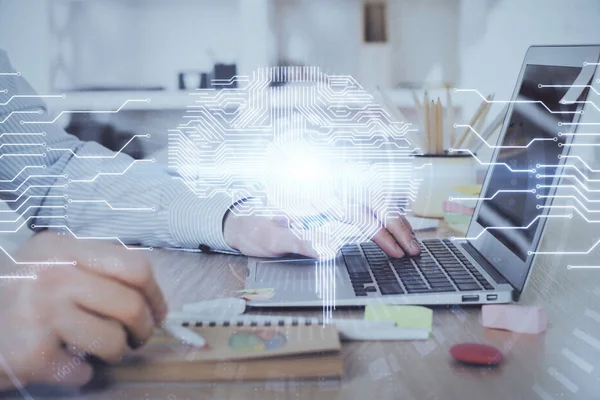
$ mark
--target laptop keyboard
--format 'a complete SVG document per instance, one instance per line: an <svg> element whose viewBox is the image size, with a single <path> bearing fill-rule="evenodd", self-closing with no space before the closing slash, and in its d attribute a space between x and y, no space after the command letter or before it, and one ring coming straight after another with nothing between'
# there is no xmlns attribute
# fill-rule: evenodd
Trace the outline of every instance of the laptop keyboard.
<svg viewBox="0 0 600 400"><path fill-rule="evenodd" d="M344 246L341 250L356 296L366 296L370 293L378 292L385 295L483 290L493 290L493 286L485 278L458 249L450 240L446 239L424 240L421 244L421 255L414 257L392 258L388 256L373 242L348 245Z"/></svg>

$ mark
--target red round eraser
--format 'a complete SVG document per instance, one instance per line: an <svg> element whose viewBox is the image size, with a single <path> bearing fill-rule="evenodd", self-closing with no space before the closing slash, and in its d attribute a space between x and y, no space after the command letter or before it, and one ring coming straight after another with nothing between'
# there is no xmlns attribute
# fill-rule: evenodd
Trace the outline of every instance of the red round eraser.
<svg viewBox="0 0 600 400"><path fill-rule="evenodd" d="M488 345L473 343L464 343L455 345L449 350L452 357L459 361L470 364L490 366L499 364L503 360L503 356L502 352L494 347Z"/></svg>

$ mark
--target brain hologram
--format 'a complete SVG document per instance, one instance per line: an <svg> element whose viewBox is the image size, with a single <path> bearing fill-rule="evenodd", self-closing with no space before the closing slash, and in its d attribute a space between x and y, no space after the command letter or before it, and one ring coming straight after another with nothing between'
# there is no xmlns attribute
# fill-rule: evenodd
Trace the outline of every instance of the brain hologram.
<svg viewBox="0 0 600 400"><path fill-rule="evenodd" d="M236 204L232 211L239 215L257 215L273 217L283 221L299 238L311 241L319 254L332 255L343 243L368 240L379 230L387 218L405 214L419 182L412 175L411 155L416 147L406 138L412 130L410 123L395 120L352 76L330 76L313 67L275 67L259 69L250 76L237 76L229 81L218 82L223 89L201 89L191 94L191 101L181 123L169 133L169 164L193 192L200 197L209 197L226 192Z"/></svg>

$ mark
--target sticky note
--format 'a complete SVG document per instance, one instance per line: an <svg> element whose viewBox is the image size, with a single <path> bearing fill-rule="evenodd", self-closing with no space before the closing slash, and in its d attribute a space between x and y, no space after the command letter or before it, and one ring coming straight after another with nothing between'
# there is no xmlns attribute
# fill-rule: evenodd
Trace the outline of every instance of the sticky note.
<svg viewBox="0 0 600 400"><path fill-rule="evenodd" d="M420 306L398 306L388 305L373 304L365 306L365 320L374 321L390 321L396 323L396 327L423 329L431 330L432 326L433 312L431 309Z"/></svg>
<svg viewBox="0 0 600 400"><path fill-rule="evenodd" d="M518 333L537 334L544 332L547 328L547 316L545 310L541 307L534 306L502 305L484 305L482 308L482 318L481 322L484 327L495 329L500 329L507 330Z"/></svg>

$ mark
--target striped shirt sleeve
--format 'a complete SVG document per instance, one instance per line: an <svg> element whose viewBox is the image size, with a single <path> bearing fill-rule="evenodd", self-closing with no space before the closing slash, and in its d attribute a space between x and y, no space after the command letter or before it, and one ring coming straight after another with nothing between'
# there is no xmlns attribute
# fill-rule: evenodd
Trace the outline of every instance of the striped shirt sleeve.
<svg viewBox="0 0 600 400"><path fill-rule="evenodd" d="M83 142L66 132L55 123L56 118L68 118L68 115L57 116L48 114L43 97L38 95L11 65L6 54L0 50L0 198L6 202L24 218L26 224L0 216L0 232L8 233L29 227L37 230L65 228L78 238L102 238L120 241L125 244L139 244L150 247L169 247L196 248L203 245L215 250L236 253L226 243L223 236L223 219L230 206L238 201L223 193L206 198L199 198L181 181L170 176L164 167L154 164L152 160L135 160L125 154L113 152L94 142Z"/></svg>

